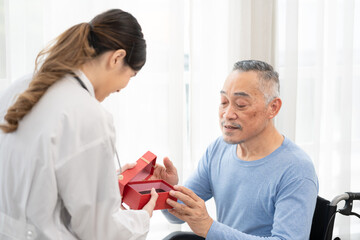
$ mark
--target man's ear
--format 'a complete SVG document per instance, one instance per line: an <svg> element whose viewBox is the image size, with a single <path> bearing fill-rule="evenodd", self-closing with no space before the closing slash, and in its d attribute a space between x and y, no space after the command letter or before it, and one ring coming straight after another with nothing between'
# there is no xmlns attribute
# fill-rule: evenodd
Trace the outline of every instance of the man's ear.
<svg viewBox="0 0 360 240"><path fill-rule="evenodd" d="M282 104L282 102L280 98L277 97L273 99L268 105L268 117L269 119L273 119L279 112L281 108Z"/></svg>
<svg viewBox="0 0 360 240"><path fill-rule="evenodd" d="M124 60L126 55L126 51L123 49L119 49L115 51L111 54L110 58L110 62L109 63L111 67L117 66L118 64L122 64Z"/></svg>

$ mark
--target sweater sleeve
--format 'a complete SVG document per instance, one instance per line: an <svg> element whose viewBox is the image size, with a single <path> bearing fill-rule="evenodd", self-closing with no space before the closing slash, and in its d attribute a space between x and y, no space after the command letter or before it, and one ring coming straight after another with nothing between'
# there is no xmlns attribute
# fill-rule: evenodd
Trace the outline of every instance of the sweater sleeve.
<svg viewBox="0 0 360 240"><path fill-rule="evenodd" d="M208 168L208 155L209 149L208 149L199 162L198 166L196 170L187 181L184 186L188 188L194 192L194 193L205 201L211 198L212 196L211 184L210 183ZM180 224L184 223L184 222L173 215L166 210L162 210L162 212L169 222L175 224ZM177 202L181 203L183 202L179 201Z"/></svg>
<svg viewBox="0 0 360 240"><path fill-rule="evenodd" d="M210 178L211 170L209 165L210 159L210 153L212 149L212 144L206 151L205 153L200 160L197 168L193 174L191 176L186 182L184 186L192 190L194 193L205 201L209 200L213 195L212 188L211 180Z"/></svg>
<svg viewBox="0 0 360 240"><path fill-rule="evenodd" d="M300 179L296 179L288 183L279 191L275 205L275 213L274 217L273 228L271 232L271 236L267 237L256 236L243 233L224 224L214 221L207 235L207 240L223 239L250 240L300 240L309 239L313 213L315 208L317 193L317 185L312 180L305 178Z"/></svg>

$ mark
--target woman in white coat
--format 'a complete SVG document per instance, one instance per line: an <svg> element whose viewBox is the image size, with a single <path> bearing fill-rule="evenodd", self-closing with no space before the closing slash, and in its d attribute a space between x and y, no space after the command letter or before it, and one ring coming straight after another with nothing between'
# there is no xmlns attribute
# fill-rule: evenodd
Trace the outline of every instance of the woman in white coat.
<svg viewBox="0 0 360 240"><path fill-rule="evenodd" d="M158 195L153 189L151 199L144 209L136 211L120 209L121 201L113 159L115 150L115 134L112 118L99 103L111 93L121 91L142 67L146 60L146 45L140 25L132 15L119 9L112 9L97 16L89 23L83 23L73 26L58 37L54 43L40 53L37 58L37 64L34 75L24 81L17 82L18 87L12 87L0 97L2 109L7 102L13 103L7 110L0 109L1 132L0 137L0 239L106 239L145 239L149 228L149 221ZM22 94L20 89L26 89Z"/></svg>

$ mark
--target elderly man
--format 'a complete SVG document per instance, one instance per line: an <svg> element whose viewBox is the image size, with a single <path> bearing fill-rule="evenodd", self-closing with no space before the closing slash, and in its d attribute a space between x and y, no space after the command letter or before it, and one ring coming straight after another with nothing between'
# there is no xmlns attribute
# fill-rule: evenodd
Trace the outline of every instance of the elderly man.
<svg viewBox="0 0 360 240"><path fill-rule="evenodd" d="M228 76L220 93L221 99L219 110L219 118L222 135L209 146L199 163L198 168L186 183L186 187L175 186L176 191L171 191L171 195L177 198L182 202L175 202L168 198L167 202L174 208L168 211L162 211L172 223L180 223L186 221L194 233L207 239L227 240L231 239L252 240L260 239L277 240L300 240L309 239L310 229L318 191L318 181L312 162L308 155L288 138L277 131L274 125L273 119L278 113L282 104L279 94L279 82L278 75L269 64L259 61L249 60L235 63L233 70ZM208 215L204 201L215 198L217 217L215 221ZM164 162L167 167L168 178L173 184L177 184L177 175L171 164Z"/></svg>

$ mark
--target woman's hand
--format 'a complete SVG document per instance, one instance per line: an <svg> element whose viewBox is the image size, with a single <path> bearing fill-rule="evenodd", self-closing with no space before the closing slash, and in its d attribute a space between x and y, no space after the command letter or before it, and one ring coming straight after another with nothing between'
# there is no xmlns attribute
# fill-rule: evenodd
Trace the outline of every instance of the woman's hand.
<svg viewBox="0 0 360 240"><path fill-rule="evenodd" d="M121 167L123 168L121 168L122 172L121 173L136 166L136 162L132 162L134 163L128 163Z"/></svg>
<svg viewBox="0 0 360 240"><path fill-rule="evenodd" d="M116 170L117 174L118 175L124 172L125 171L134 167L135 167L136 163L136 162L132 163L128 163L121 167L122 172L120 173L120 170L118 169Z"/></svg>
<svg viewBox="0 0 360 240"><path fill-rule="evenodd" d="M178 175L177 170L173 164L168 157L165 157L163 160L164 166L162 166L158 164L156 164L152 177L148 180L156 180L160 179L163 180L172 185L174 185L178 184L179 178L178 180Z"/></svg>
<svg viewBox="0 0 360 240"><path fill-rule="evenodd" d="M143 208L143 210L146 210L149 214L150 217L152 217L152 214L155 207L158 196L158 194L154 188L152 188L151 191L151 197L149 201Z"/></svg>

